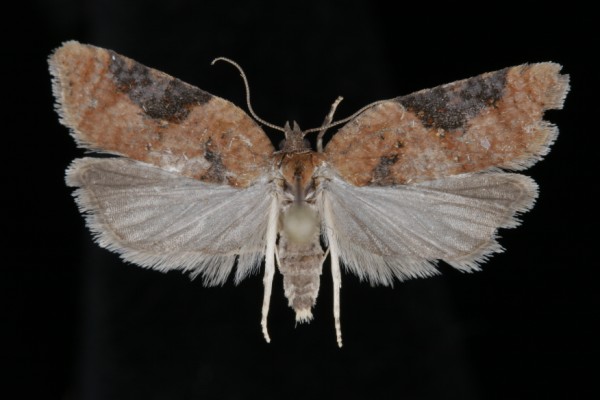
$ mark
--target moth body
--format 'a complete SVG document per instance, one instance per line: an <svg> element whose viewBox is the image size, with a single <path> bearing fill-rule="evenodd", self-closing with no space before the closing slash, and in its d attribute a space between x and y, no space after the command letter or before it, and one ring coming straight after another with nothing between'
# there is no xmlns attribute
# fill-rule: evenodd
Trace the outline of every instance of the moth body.
<svg viewBox="0 0 600 400"><path fill-rule="evenodd" d="M292 131L286 124L286 140L282 147L282 153L277 166L279 176L277 193L280 206L280 218L277 248L279 263L279 269L283 276L284 292L290 307L294 309L297 323L309 322L312 318L312 308L316 303L319 288L323 262L325 255L320 243L320 217L316 201L318 184L315 177L321 158L319 154L309 149L296 123Z"/></svg>
<svg viewBox="0 0 600 400"><path fill-rule="evenodd" d="M283 276L284 290L289 306L293 308L296 313L296 322L309 322L312 318L311 308L315 305L318 293L324 253L321 247L318 229L313 229L309 239L303 237L301 241L294 239L284 229L279 232L279 237L277 249L279 257L279 269Z"/></svg>

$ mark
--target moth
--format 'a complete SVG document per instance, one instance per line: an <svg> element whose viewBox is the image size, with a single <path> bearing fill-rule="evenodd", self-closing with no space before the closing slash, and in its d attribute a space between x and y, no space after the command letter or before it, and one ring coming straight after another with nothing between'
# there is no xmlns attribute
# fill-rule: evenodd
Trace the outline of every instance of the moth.
<svg viewBox="0 0 600 400"><path fill-rule="evenodd" d="M335 327L338 346L342 346L340 319L341 267L372 284L389 285L395 280L432 276L440 260L463 272L475 271L491 255L503 250L496 240L497 229L519 226L517 215L531 209L537 196L537 184L528 176L506 172L526 169L542 158L557 137L558 128L542 119L547 109L560 109L569 88L568 75L560 75L560 64L540 63L512 67L368 105L350 117L332 124L336 100L322 127L302 131L296 123L281 128L262 121L247 104L254 119L232 103L112 51L71 41L54 51L49 60L57 111L62 124L69 128L79 147L116 157L86 157L75 160L66 171L66 185L76 188L75 198L97 243L132 263L162 271L178 269L203 278L206 285L221 285L235 268L235 283L258 271L264 261L264 294L261 323L264 336L268 343L267 317L276 265L283 277L285 295L298 323L311 321L325 258L330 256L333 285ZM283 131L285 139L277 151L257 122ZM343 124L323 149L322 138L325 130ZM311 148L304 135L319 131L316 150Z"/></svg>

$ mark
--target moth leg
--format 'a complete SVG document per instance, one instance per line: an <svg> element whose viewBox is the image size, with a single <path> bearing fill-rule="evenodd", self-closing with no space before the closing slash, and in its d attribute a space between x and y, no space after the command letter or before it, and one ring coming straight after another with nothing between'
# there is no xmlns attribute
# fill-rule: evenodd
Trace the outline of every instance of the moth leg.
<svg viewBox="0 0 600 400"><path fill-rule="evenodd" d="M338 96L332 105L330 111L326 117L322 125L322 129L319 132L317 139L317 152L323 152L323 148L322 139L327 129L327 126L330 125L333 119L333 116L339 104L343 99L344 97Z"/></svg>
<svg viewBox="0 0 600 400"><path fill-rule="evenodd" d="M263 280L264 286L264 296L263 300L261 324L263 335L267 343L270 343L270 339L267 327L267 318L268 316L273 279L275 271L275 251L276 247L278 208L278 203L276 197L274 196L271 204L268 221L266 243L265 268L265 272Z"/></svg>
<svg viewBox="0 0 600 400"><path fill-rule="evenodd" d="M322 259L321 264L321 269L326 259L330 252L329 247L325 252Z"/></svg>
<svg viewBox="0 0 600 400"><path fill-rule="evenodd" d="M264 337L267 343L270 343L271 340L268 332L267 323L267 318L269 310L271 293L272 291L272 285L274 274L274 263L266 262L265 270L265 274L263 279L264 287L264 292L261 323L262 331Z"/></svg>
<svg viewBox="0 0 600 400"><path fill-rule="evenodd" d="M334 306L333 310L336 334L337 343L340 348L342 347L342 339L340 317L340 300L341 278L341 273L339 261L339 253L336 240L331 240L329 244L329 249L331 253L331 267L333 282Z"/></svg>
<svg viewBox="0 0 600 400"><path fill-rule="evenodd" d="M333 221L330 202L325 197L323 204L323 214L325 221L325 230L330 254L334 296L334 320L336 332L337 343L340 348L342 347L342 341L340 317L340 293L341 285L340 254L337 241L334 234Z"/></svg>
<svg viewBox="0 0 600 400"><path fill-rule="evenodd" d="M275 257L276 263L278 267L281 267L281 264L278 251L277 247L275 247Z"/></svg>

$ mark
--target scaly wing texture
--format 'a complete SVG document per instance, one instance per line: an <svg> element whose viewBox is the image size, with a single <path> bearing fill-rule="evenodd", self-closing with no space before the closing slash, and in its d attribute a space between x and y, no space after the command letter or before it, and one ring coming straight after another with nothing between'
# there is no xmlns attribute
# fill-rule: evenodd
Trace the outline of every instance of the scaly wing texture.
<svg viewBox="0 0 600 400"><path fill-rule="evenodd" d="M70 129L79 146L94 150L124 156L149 163L170 171L206 182L227 184L239 187L248 187L270 168L270 157L274 149L268 138L252 119L232 103L208 93L159 71L144 66L112 51L71 41L56 50L49 60L53 81L53 89L62 123Z"/></svg>
<svg viewBox="0 0 600 400"><path fill-rule="evenodd" d="M537 187L533 180L523 175L498 172L476 174L464 174L416 184L391 187L366 186L358 187L348 183L334 175L325 181L322 194L325 238L329 241L335 240L343 262L348 269L363 279L367 279L373 283L391 284L394 277L402 280L407 278L428 276L436 272L435 266L436 260L442 260L462 271L476 270L489 254L503 250L494 238L497 228L512 228L520 223L514 216L531 208L537 195Z"/></svg>
<svg viewBox="0 0 600 400"><path fill-rule="evenodd" d="M432 180L447 176L496 168L519 170L529 167L546 154L557 135L557 127L541 119L545 110L561 108L569 87L567 75L559 75L560 65L552 63L540 63L509 68L396 98L370 108L340 129L329 142L325 150L328 161L343 179L357 186L406 184Z"/></svg>
<svg viewBox="0 0 600 400"><path fill-rule="evenodd" d="M232 269L237 255L238 263L236 277L238 281L259 266L265 251L265 238L271 198L267 181L263 178L248 188L236 188L226 185L208 184L140 162L121 158L83 158L75 161L67 171L67 185L80 188L74 193L81 211L87 214L87 223L101 246L116 252L124 259L142 266L160 270L181 269L195 275L201 274L207 284L220 284L226 279Z"/></svg>

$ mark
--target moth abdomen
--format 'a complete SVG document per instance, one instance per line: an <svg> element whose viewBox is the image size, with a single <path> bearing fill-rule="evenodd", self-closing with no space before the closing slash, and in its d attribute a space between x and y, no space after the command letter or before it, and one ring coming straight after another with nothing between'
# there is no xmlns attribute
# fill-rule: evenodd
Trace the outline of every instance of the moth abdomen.
<svg viewBox="0 0 600 400"><path fill-rule="evenodd" d="M288 299L288 304L296 313L296 322L309 322L312 318L311 308L316 304L320 282L320 277L322 270L322 262L324 254L320 244L318 229L313 235L311 241L299 242L294 240L289 237L284 229L280 233L278 247L278 251L280 264L279 267L283 276L285 297Z"/></svg>

